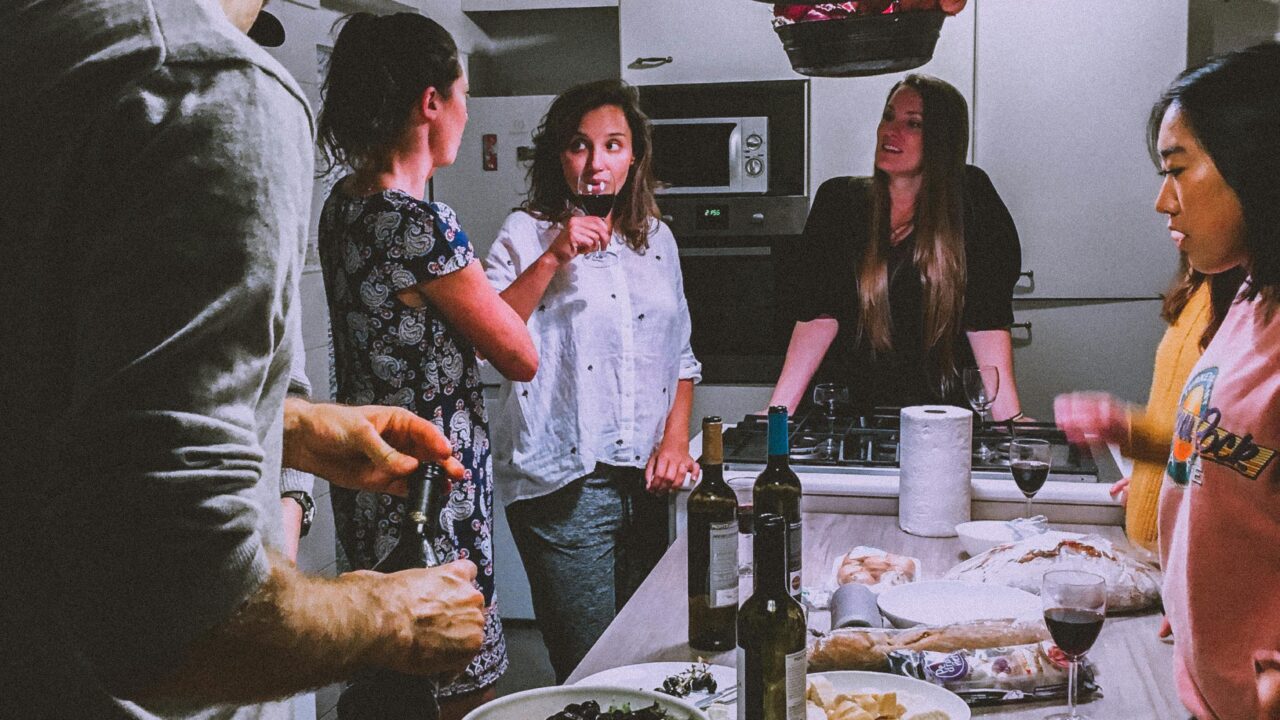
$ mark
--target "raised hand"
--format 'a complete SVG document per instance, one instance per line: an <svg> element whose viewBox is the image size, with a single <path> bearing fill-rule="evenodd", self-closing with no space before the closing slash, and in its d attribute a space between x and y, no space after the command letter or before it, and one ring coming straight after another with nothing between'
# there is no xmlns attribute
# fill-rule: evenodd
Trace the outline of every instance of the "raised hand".
<svg viewBox="0 0 1280 720"><path fill-rule="evenodd" d="M1077 444L1085 443L1088 437L1095 437L1105 442L1119 442L1127 440L1130 432L1130 405L1106 393L1088 392L1059 395L1054 401L1054 414L1057 425L1066 435L1068 441Z"/></svg>
<svg viewBox="0 0 1280 720"><path fill-rule="evenodd" d="M452 455L450 443L434 424L405 409L382 406L348 406L326 403L312 403L296 398L289 398L285 406L284 464L314 474L342 487L401 495L408 494L404 477L417 469L422 461L440 463L451 478L462 478L463 467Z"/></svg>

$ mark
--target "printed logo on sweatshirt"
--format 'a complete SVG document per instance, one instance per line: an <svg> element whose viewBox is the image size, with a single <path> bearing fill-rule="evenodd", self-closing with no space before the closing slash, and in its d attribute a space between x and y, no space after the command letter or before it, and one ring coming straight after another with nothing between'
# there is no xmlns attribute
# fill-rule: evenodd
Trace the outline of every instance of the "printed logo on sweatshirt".
<svg viewBox="0 0 1280 720"><path fill-rule="evenodd" d="M1201 484L1200 459L1224 466L1252 480L1257 478L1276 456L1276 450L1258 445L1250 434L1240 436L1222 427L1222 412L1209 404L1213 386L1218 373L1217 368L1209 368L1200 372L1188 383L1180 403L1167 472L1175 483L1185 486L1194 479L1195 484Z"/></svg>

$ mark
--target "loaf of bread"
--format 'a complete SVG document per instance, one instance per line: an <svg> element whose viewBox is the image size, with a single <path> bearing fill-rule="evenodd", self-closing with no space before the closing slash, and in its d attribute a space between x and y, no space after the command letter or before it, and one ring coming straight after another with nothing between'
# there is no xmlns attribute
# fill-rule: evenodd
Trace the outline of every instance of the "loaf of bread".
<svg viewBox="0 0 1280 720"><path fill-rule="evenodd" d="M858 546L836 559L836 586L855 583L871 587L874 593L896 585L915 581L919 568L919 561L914 558L890 553L872 547Z"/></svg>
<svg viewBox="0 0 1280 720"><path fill-rule="evenodd" d="M813 640L808 651L809 671L814 672L833 670L857 670L888 671L887 653L896 650L909 650L947 652L963 649L978 649L1035 643L1049 638L1048 632L1041 621L988 620L942 626L922 626L900 630L864 628L849 628L834 630Z"/></svg>
<svg viewBox="0 0 1280 720"><path fill-rule="evenodd" d="M1040 535L993 548L957 565L946 573L945 579L1010 586L1039 595L1043 574L1051 570L1076 570L1089 572L1102 576L1106 581L1108 610L1121 612L1144 609L1153 605L1159 600L1161 580L1159 570L1152 565L1142 561L1134 554L1116 547L1106 539L1096 536L1065 539L1055 535Z"/></svg>

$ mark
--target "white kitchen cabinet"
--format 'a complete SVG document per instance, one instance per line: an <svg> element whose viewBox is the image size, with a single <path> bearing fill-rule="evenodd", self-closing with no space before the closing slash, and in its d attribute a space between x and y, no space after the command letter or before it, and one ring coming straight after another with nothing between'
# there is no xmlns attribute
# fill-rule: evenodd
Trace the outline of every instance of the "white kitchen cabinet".
<svg viewBox="0 0 1280 720"><path fill-rule="evenodd" d="M989 173L1017 222L1023 249L1023 269L1035 272L1034 298L1088 298L1153 297L1165 288L1177 263L1163 219L1152 209L1158 182L1146 149L1145 125L1150 108L1164 87L1185 67L1189 3L1184 0L1134 0L1118 3L1099 0L980 0L971 4L976 12L975 162Z"/></svg>
<svg viewBox="0 0 1280 720"><path fill-rule="evenodd" d="M772 9L768 4L743 0L703 0L694 4L683 0L619 0L619 19L621 73L624 80L637 85L726 82L789 79L797 78L772 27ZM670 58L670 62L645 60Z"/></svg>
<svg viewBox="0 0 1280 720"><path fill-rule="evenodd" d="M973 112L974 11L968 7L958 15L945 19L932 61L912 71L879 76L848 78L811 78L810 190L813 194L824 180L837 176L867 176L872 173L877 128L888 92L893 85L910 73L922 73L936 76L954 85L969 102L971 117Z"/></svg>
<svg viewBox="0 0 1280 720"><path fill-rule="evenodd" d="M1015 323L1030 323L1030 328L1021 325L1013 327L1015 369L1023 411L1037 420L1051 421L1054 396L1065 392L1095 390L1108 392L1131 402L1145 403L1150 387L1156 348L1166 329L1160 317L1161 300L1118 300L1104 301L1015 302Z"/></svg>

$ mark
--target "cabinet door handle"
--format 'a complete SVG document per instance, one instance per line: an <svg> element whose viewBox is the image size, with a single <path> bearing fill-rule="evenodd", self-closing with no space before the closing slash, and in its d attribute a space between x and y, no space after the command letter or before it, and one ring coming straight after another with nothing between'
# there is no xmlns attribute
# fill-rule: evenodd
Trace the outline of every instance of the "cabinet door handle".
<svg viewBox="0 0 1280 720"><path fill-rule="evenodd" d="M1035 288L1035 274L1033 270L1020 271L1018 279L1015 287L1018 292L1034 292ZM1019 284L1022 278L1026 278L1029 282L1024 285Z"/></svg>
<svg viewBox="0 0 1280 720"><path fill-rule="evenodd" d="M1016 344L1025 344L1031 342L1032 338L1032 322L1015 322L1010 325L1011 340ZM1014 333L1017 330L1025 331L1025 334L1020 336Z"/></svg>
<svg viewBox="0 0 1280 720"><path fill-rule="evenodd" d="M666 64L672 63L675 59L671 56L663 57L638 57L627 66L631 69L649 69L659 67Z"/></svg>

